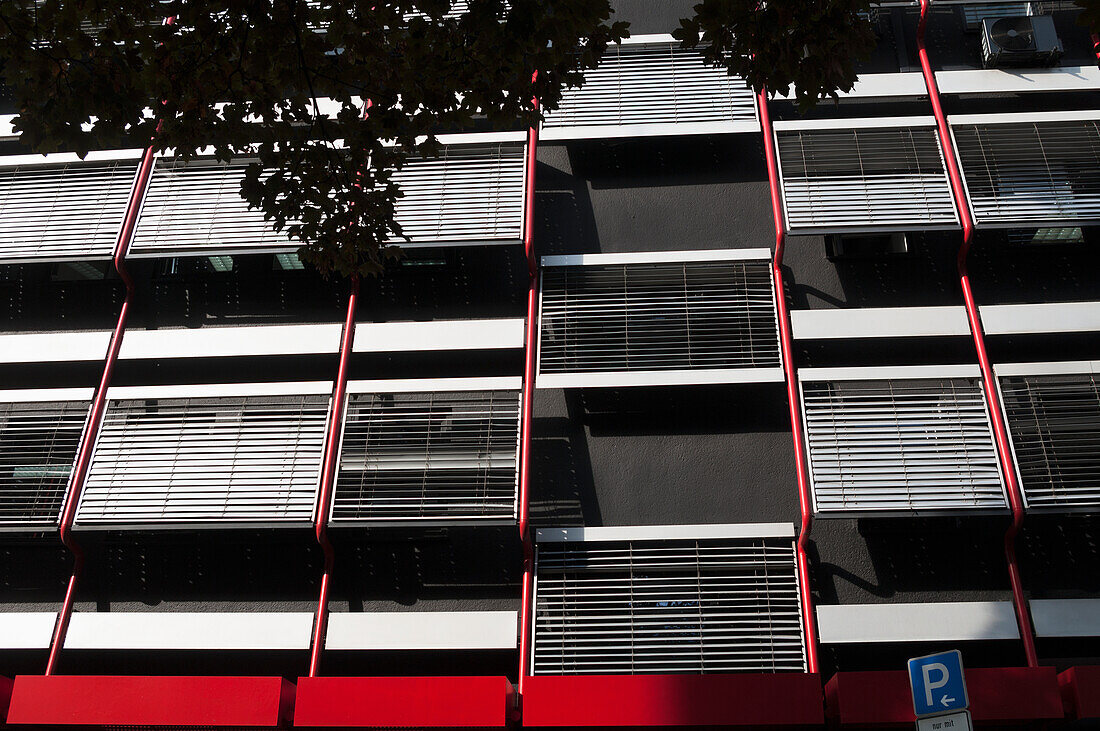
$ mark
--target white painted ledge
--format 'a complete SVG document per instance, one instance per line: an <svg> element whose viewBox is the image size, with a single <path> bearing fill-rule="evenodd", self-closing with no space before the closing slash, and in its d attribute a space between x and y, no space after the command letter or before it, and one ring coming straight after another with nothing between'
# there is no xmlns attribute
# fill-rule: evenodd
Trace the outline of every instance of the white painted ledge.
<svg viewBox="0 0 1100 731"><path fill-rule="evenodd" d="M524 344L524 318L503 318L499 319L411 322L359 323L356 328L353 352L388 352L465 350L522 348Z"/></svg>
<svg viewBox="0 0 1100 731"><path fill-rule="evenodd" d="M941 94L975 94L1065 91L1086 91L1100 89L1100 69L1096 66L1075 67L1060 67L1045 69L1021 69L1017 70L983 69L941 71L936 73L936 78Z"/></svg>
<svg viewBox="0 0 1100 731"><path fill-rule="evenodd" d="M705 524L577 527L559 528L537 528L535 539L538 543L623 541L638 540L678 540L765 538L795 538L794 523L739 523L735 524Z"/></svg>
<svg viewBox="0 0 1100 731"><path fill-rule="evenodd" d="M411 612L338 612L329 615L325 647L330 650L416 650L515 649L517 645L517 613L513 611Z"/></svg>
<svg viewBox="0 0 1100 731"><path fill-rule="evenodd" d="M75 612L70 621L65 643L65 649L186 650L309 650L314 615L308 612L268 613L240 613L196 612L192 613L128 612Z"/></svg>
<svg viewBox="0 0 1100 731"><path fill-rule="evenodd" d="M828 644L918 642L988 640L1011 640L1019 637L1013 606L1010 601L981 601L983 602L905 603L843 605L821 605L817 607L818 628L821 643Z"/></svg>
<svg viewBox="0 0 1100 731"><path fill-rule="evenodd" d="M1030 606L1036 635L1040 637L1100 637L1100 598L1080 599L1046 600L1030 600Z"/></svg>
<svg viewBox="0 0 1100 731"><path fill-rule="evenodd" d="M0 335L0 362L13 363L93 361L105 359L111 335L109 331L94 331L92 332L16 334Z"/></svg>
<svg viewBox="0 0 1100 731"><path fill-rule="evenodd" d="M984 330L988 335L1087 332L1100 331L1100 302L1066 302L1056 303L1001 305L988 305L979 307Z"/></svg>
<svg viewBox="0 0 1100 731"><path fill-rule="evenodd" d="M812 310L795 310L791 312L793 339L825 339L954 336L970 336L970 330L964 306L936 306L930 307L865 308Z"/></svg>
<svg viewBox="0 0 1100 731"><path fill-rule="evenodd" d="M0 649L10 650L27 649L49 649L57 617L57 612L6 612L0 614Z"/></svg>
<svg viewBox="0 0 1100 731"><path fill-rule="evenodd" d="M237 327L211 327L199 329L184 329L129 331L124 337L119 357L123 359L140 359L318 354L338 353L343 325L333 324L272 325Z"/></svg>

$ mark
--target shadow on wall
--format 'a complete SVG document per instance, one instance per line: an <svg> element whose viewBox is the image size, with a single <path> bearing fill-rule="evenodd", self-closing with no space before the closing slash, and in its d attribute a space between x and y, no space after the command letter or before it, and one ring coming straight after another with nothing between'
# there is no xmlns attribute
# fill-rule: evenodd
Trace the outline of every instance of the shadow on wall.
<svg viewBox="0 0 1100 731"><path fill-rule="evenodd" d="M536 216L534 240L538 256L586 253L598 253L601 248L586 180L570 174L570 161L567 149L562 146L540 147L539 156L547 160L538 163L536 176L535 216Z"/></svg>
<svg viewBox="0 0 1100 731"><path fill-rule="evenodd" d="M1100 226L1082 230L1083 240L1076 243L1051 241L1047 243L1022 241L1014 234L998 231L980 233L973 246L969 259L975 297L983 304L1034 303L1068 301L1100 301L1100 277L1095 276L1100 267Z"/></svg>
<svg viewBox="0 0 1100 731"><path fill-rule="evenodd" d="M54 611L62 599L72 568L72 560L68 550L63 547L56 535L23 540L10 538L0 548L0 611Z"/></svg>
<svg viewBox="0 0 1100 731"><path fill-rule="evenodd" d="M1024 586L1033 598L1093 598L1100 595L1100 515L1030 514L1025 518L1024 529L1017 546Z"/></svg>
<svg viewBox="0 0 1100 731"><path fill-rule="evenodd" d="M103 266L96 268L86 264L66 265L36 264L0 265L0 331L86 330L109 329L114 327L123 297L123 289L117 278L103 279ZM84 278L80 271L87 271L93 278Z"/></svg>
<svg viewBox="0 0 1100 731"><path fill-rule="evenodd" d="M532 524L540 526L602 525L602 518L596 493L586 432L582 392L567 389L564 393L565 414L534 419L532 428L530 516Z"/></svg>

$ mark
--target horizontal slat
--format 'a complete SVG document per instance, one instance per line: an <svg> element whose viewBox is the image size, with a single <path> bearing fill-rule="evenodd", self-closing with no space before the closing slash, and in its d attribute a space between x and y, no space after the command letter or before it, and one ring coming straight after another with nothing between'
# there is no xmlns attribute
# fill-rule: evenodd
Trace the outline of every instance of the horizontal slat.
<svg viewBox="0 0 1100 731"><path fill-rule="evenodd" d="M1010 601L980 601L976 602L936 602L839 605L818 605L817 612L820 641L825 644L936 642L1004 640L1018 639L1019 635L1013 606Z"/></svg>
<svg viewBox="0 0 1100 731"><path fill-rule="evenodd" d="M148 612L76 612L72 615L65 639L64 649L107 650L309 650L314 615L309 612Z"/></svg>
<svg viewBox="0 0 1100 731"><path fill-rule="evenodd" d="M329 615L325 646L329 650L484 650L489 649L514 650L517 645L517 613L513 611L470 611L436 612L406 611L402 612L336 612Z"/></svg>
<svg viewBox="0 0 1100 731"><path fill-rule="evenodd" d="M808 447L815 511L820 514L882 513L1005 509L1007 503L982 389L978 379L944 378L860 381L802 381L805 434Z"/></svg>

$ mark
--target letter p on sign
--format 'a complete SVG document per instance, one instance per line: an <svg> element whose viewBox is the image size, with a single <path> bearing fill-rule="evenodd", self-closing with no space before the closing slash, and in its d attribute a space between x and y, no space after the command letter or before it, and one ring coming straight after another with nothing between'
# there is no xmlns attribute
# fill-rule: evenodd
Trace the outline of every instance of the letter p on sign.
<svg viewBox="0 0 1100 731"><path fill-rule="evenodd" d="M926 704L931 707L934 705L933 695L933 691L946 686L949 680L949 672L945 664L938 662L933 662L921 666L926 700ZM932 680L931 677L934 672L938 672L940 677L936 680Z"/></svg>
<svg viewBox="0 0 1100 731"><path fill-rule="evenodd" d="M955 650L908 660L908 667L915 714L917 718L938 715L966 709L969 703L966 691L960 652Z"/></svg>

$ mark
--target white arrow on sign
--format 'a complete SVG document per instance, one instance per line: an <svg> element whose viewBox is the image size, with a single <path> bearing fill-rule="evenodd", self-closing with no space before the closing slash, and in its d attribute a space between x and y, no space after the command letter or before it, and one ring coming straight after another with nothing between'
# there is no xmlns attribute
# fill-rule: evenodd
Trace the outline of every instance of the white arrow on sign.
<svg viewBox="0 0 1100 731"><path fill-rule="evenodd" d="M952 702L956 700L954 697L949 697L945 696L941 698L941 703L946 707Z"/></svg>

